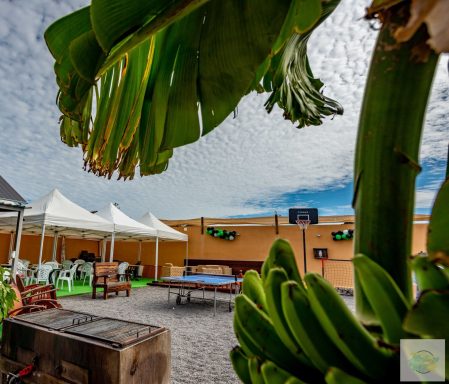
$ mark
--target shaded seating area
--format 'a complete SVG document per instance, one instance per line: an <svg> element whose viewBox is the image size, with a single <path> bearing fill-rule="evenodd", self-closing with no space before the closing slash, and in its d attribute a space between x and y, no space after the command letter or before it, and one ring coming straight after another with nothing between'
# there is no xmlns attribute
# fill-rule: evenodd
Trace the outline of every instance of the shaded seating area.
<svg viewBox="0 0 449 384"><path fill-rule="evenodd" d="M42 266L45 237L49 235L53 237L53 248L51 260L54 262L56 259L58 240L58 236L69 237L80 237L93 240L100 240L112 234L113 230L113 224L102 218L93 214L87 210L79 206L67 198L58 190L55 189L49 193L34 201L26 205L23 215L24 216L23 227L24 232L30 234L35 234L40 232L41 238L39 249L38 263L38 270ZM16 215L11 213L0 215L0 229L9 231L15 228Z"/></svg>
<svg viewBox="0 0 449 384"><path fill-rule="evenodd" d="M95 262L94 267L92 298L96 300L96 292L98 288L103 288L103 299L106 300L109 294L115 292L117 296L120 291L126 291L126 296L130 297L131 284L128 272L121 274L119 272L119 262Z"/></svg>

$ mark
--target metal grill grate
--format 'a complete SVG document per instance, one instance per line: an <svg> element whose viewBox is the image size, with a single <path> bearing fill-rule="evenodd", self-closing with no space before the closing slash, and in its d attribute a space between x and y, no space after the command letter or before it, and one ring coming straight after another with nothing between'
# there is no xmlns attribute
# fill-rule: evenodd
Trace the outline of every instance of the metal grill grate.
<svg viewBox="0 0 449 384"><path fill-rule="evenodd" d="M61 330L77 325L88 322L95 321L101 317L88 314L61 309L54 308L43 311L39 311L16 316L16 319L29 323L41 326L50 329L57 330Z"/></svg>
<svg viewBox="0 0 449 384"><path fill-rule="evenodd" d="M90 315L84 313L61 309L48 309L50 310L41 311L17 316L13 319L70 334L100 341L106 343L115 348L120 348L155 335L165 330L164 328L143 324Z"/></svg>
<svg viewBox="0 0 449 384"><path fill-rule="evenodd" d="M69 328L64 332L76 335L90 338L106 342L115 347L123 347L139 340L147 338L156 334L162 331L162 328L148 325L123 321L107 318L102 318L93 322L81 324L77 326Z"/></svg>

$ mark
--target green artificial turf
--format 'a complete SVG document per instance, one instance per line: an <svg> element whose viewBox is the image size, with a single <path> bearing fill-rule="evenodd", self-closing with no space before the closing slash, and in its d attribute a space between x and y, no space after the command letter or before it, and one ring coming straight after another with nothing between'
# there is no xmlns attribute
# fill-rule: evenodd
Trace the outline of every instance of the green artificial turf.
<svg viewBox="0 0 449 384"><path fill-rule="evenodd" d="M92 288L88 285L88 281L84 286L82 281L77 280L74 282L74 286L69 293L67 285L65 282L63 288L58 288L57 293L57 297L61 297L68 296L86 294L92 292ZM131 280L132 288L139 288L147 286L147 283L151 282L155 279L146 278L142 278L138 280ZM98 289L97 292L102 292L102 289Z"/></svg>

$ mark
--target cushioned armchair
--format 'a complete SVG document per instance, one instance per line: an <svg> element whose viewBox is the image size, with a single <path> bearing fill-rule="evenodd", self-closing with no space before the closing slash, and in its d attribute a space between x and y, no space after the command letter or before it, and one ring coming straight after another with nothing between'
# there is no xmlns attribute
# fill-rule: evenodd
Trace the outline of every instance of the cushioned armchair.
<svg viewBox="0 0 449 384"><path fill-rule="evenodd" d="M198 273L219 274L230 275L232 274L232 270L233 269L228 266L224 265L198 265L197 267L197 271Z"/></svg>
<svg viewBox="0 0 449 384"><path fill-rule="evenodd" d="M180 266L173 266L173 264L171 263L164 263L162 267L162 271L161 275L162 277L171 276L183 276L183 275L185 268Z"/></svg>

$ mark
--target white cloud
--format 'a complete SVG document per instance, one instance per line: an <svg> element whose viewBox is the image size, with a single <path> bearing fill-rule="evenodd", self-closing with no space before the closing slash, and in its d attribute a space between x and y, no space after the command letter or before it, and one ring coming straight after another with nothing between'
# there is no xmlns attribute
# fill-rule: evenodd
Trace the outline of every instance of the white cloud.
<svg viewBox="0 0 449 384"><path fill-rule="evenodd" d="M432 207L436 196L436 190L430 189L418 189L416 193L415 200L415 204L416 208L423 208L428 209Z"/></svg>
<svg viewBox="0 0 449 384"><path fill-rule="evenodd" d="M28 199L35 199L56 186L70 198L89 209L97 209L110 201L119 203L123 210L132 216L139 217L148 208L162 218L177 218L255 214L264 209L247 202L276 200L279 195L300 189L314 191L345 186L352 178L354 148L358 118L370 53L374 44L374 33L362 18L366 1L343 2L332 17L317 32L311 40L309 48L313 72L326 83L325 93L341 102L345 109L345 115L326 120L325 125L298 130L282 118L282 114L277 110L268 116L262 107L267 96L248 95L240 105L238 119L228 118L221 126L198 142L177 150L166 173L129 182L100 179L82 170L83 161L80 149L66 147L59 139L58 111L55 105L56 89L51 59L42 37L43 31L53 20L87 3L87 1L70 1L42 0L38 2L0 0L2 12L0 16L0 122L0 159L2 175ZM448 121L447 92L448 76L441 64L437 77L427 119L421 154L421 159L443 159L446 155L448 135L445 125ZM340 210L329 206L328 212Z"/></svg>

